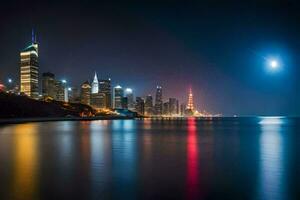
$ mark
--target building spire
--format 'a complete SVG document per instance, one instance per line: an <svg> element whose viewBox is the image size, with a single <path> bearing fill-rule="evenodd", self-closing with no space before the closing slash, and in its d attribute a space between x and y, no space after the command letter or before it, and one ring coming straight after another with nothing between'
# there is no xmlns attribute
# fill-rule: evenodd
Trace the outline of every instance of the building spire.
<svg viewBox="0 0 300 200"><path fill-rule="evenodd" d="M32 27L32 36L31 41L32 39L32 45L35 41L34 29Z"/></svg>
<svg viewBox="0 0 300 200"><path fill-rule="evenodd" d="M94 79L92 83L92 93L94 94L99 92L99 84L97 74L95 71Z"/></svg>
<svg viewBox="0 0 300 200"><path fill-rule="evenodd" d="M98 79L96 71L94 77L94 82L98 82Z"/></svg>
<svg viewBox="0 0 300 200"><path fill-rule="evenodd" d="M194 107L193 98L192 88L190 86L188 98L188 102L187 109L191 111L194 111Z"/></svg>
<svg viewBox="0 0 300 200"><path fill-rule="evenodd" d="M31 38L32 36L31 41L32 39L32 44L37 43L36 38L36 34L34 30L34 28L32 28L32 34Z"/></svg>

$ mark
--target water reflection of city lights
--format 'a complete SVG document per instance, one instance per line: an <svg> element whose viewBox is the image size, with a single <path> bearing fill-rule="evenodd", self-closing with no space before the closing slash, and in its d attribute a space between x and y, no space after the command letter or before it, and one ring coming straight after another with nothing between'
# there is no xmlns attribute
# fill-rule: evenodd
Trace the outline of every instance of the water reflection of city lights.
<svg viewBox="0 0 300 200"><path fill-rule="evenodd" d="M283 162L284 164L283 149L282 124L286 123L284 118L280 117L263 117L259 122L262 131L260 139L260 149L261 153L260 154L261 158L260 167L260 196L264 199L281 199L281 196L285 188L281 186L282 180L284 176L283 171Z"/></svg>
<svg viewBox="0 0 300 200"><path fill-rule="evenodd" d="M126 131L133 131L134 127L135 120L126 120L123 122L123 126Z"/></svg>
<svg viewBox="0 0 300 200"><path fill-rule="evenodd" d="M37 179L39 171L39 153L38 149L39 141L38 135L37 135L39 127L35 124L31 123L32 124L21 124L16 126L13 132L13 134L19 135L16 137L14 137L14 144L15 149L14 150L15 154L14 161L14 172L15 176L12 180L12 193L15 199L24 199L25 196L29 199L34 199L37 188L38 181Z"/></svg>
<svg viewBox="0 0 300 200"><path fill-rule="evenodd" d="M285 117L260 117L260 119L259 124L264 125L280 124L284 124L285 122Z"/></svg>
<svg viewBox="0 0 300 200"><path fill-rule="evenodd" d="M147 130L151 129L151 127L153 120L148 118L145 118L143 121L143 125L144 129L148 129Z"/></svg>
<svg viewBox="0 0 300 200"><path fill-rule="evenodd" d="M187 123L187 198L190 199L198 199L198 194L199 190L198 185L199 187L199 178L198 180L199 175L198 162L199 158L198 151L198 141L197 134L196 119L193 117L189 117Z"/></svg>

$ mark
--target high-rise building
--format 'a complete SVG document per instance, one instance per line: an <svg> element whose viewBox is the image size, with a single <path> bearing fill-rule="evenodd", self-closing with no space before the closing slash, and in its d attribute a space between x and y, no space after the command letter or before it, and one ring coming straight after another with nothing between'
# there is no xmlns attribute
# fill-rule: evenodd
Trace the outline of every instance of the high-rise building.
<svg viewBox="0 0 300 200"><path fill-rule="evenodd" d="M178 100L175 98L169 98L169 114L172 115L177 115L178 113Z"/></svg>
<svg viewBox="0 0 300 200"><path fill-rule="evenodd" d="M103 93L92 93L91 96L91 106L95 108L101 109L106 108L105 105L105 94Z"/></svg>
<svg viewBox="0 0 300 200"><path fill-rule="evenodd" d="M94 77L92 84L92 88L91 93L94 94L99 92L99 84L98 79L96 71Z"/></svg>
<svg viewBox="0 0 300 200"><path fill-rule="evenodd" d="M38 81L39 77L39 73L38 52L38 45L36 41L36 37L33 31L32 34L32 43L27 47L25 49L21 51L20 56L21 61L20 64L20 92L32 98L37 99L38 99L39 93L39 83Z"/></svg>
<svg viewBox="0 0 300 200"><path fill-rule="evenodd" d="M144 108L145 104L144 103L144 99L140 97L136 97L135 109L138 114L140 115L144 115Z"/></svg>
<svg viewBox="0 0 300 200"><path fill-rule="evenodd" d="M42 94L44 98L49 98L54 99L56 98L55 83L55 75L53 73L47 72L42 74Z"/></svg>
<svg viewBox="0 0 300 200"><path fill-rule="evenodd" d="M128 97L122 97L121 101L122 109L128 109Z"/></svg>
<svg viewBox="0 0 300 200"><path fill-rule="evenodd" d="M190 87L188 98L187 110L189 110L194 111L193 96L192 90Z"/></svg>
<svg viewBox="0 0 300 200"><path fill-rule="evenodd" d="M107 79L109 80L100 80L99 85L99 93L101 93L105 95L105 108L109 109L110 108L112 107L111 102L111 79Z"/></svg>
<svg viewBox="0 0 300 200"><path fill-rule="evenodd" d="M80 96L78 88L74 87L69 87L68 90L68 96L69 102L74 103L79 103L80 101Z"/></svg>
<svg viewBox="0 0 300 200"><path fill-rule="evenodd" d="M153 115L153 101L152 94L151 96L150 94L146 96L145 103L145 115L149 115L147 116Z"/></svg>
<svg viewBox="0 0 300 200"><path fill-rule="evenodd" d="M55 98L53 98L57 101L66 101L65 96L65 84L61 81L55 81Z"/></svg>
<svg viewBox="0 0 300 200"><path fill-rule="evenodd" d="M114 109L121 109L122 107L122 106L123 90L121 86L120 85L116 85L118 86L114 87L113 100L114 105L113 106Z"/></svg>
<svg viewBox="0 0 300 200"><path fill-rule="evenodd" d="M163 102L162 97L162 88L161 86L157 86L156 94L155 103L155 114L157 115L161 115L162 113Z"/></svg>
<svg viewBox="0 0 300 200"><path fill-rule="evenodd" d="M101 109L106 107L105 104L105 94L99 90L99 83L96 71L94 77L92 84L91 85L91 95L90 104L95 108Z"/></svg>
<svg viewBox="0 0 300 200"><path fill-rule="evenodd" d="M83 104L90 105L91 97L91 86L87 80L86 82L84 82L81 86L81 94L80 96L82 105Z"/></svg>
<svg viewBox="0 0 300 200"><path fill-rule="evenodd" d="M193 115L194 113L194 109L193 96L192 89L190 88L188 97L188 101L185 113L187 115Z"/></svg>
<svg viewBox="0 0 300 200"><path fill-rule="evenodd" d="M68 96L69 98L68 91L67 84L66 80L62 80L62 84L64 89L64 101L67 102L69 101Z"/></svg>
<svg viewBox="0 0 300 200"><path fill-rule="evenodd" d="M181 104L180 105L180 115L183 116L185 115L186 106L187 105L183 103Z"/></svg>
<svg viewBox="0 0 300 200"><path fill-rule="evenodd" d="M170 105L169 102L164 102L163 105L162 114L165 115L169 115L170 113L170 108L169 110Z"/></svg>
<svg viewBox="0 0 300 200"><path fill-rule="evenodd" d="M127 97L128 105L128 109L130 110L134 110L135 108L134 101L133 90L130 88L126 88L125 91L125 97Z"/></svg>

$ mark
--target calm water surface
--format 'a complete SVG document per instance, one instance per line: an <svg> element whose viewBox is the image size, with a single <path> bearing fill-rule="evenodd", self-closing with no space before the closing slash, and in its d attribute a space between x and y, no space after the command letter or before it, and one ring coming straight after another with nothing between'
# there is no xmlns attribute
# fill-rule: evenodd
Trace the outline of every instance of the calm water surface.
<svg viewBox="0 0 300 200"><path fill-rule="evenodd" d="M0 126L0 199L265 199L269 200L292 199L300 199L300 147L300 119L294 118L234 118L207 120L196 120L192 118L185 120L124 120L102 121L73 121L30 123L4 126Z"/></svg>

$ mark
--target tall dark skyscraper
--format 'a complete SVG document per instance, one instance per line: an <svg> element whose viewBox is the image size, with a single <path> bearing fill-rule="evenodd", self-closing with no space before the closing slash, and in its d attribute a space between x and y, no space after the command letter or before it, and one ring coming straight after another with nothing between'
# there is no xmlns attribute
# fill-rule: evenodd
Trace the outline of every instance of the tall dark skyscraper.
<svg viewBox="0 0 300 200"><path fill-rule="evenodd" d="M136 112L141 115L144 115L144 99L140 97L136 97L136 101L135 106Z"/></svg>
<svg viewBox="0 0 300 200"><path fill-rule="evenodd" d="M87 80L86 82L84 82L81 86L81 94L80 96L82 105L83 104L90 105L91 97L91 86Z"/></svg>
<svg viewBox="0 0 300 200"><path fill-rule="evenodd" d="M120 85L116 85L118 86L114 87L113 100L113 105L114 103L113 108L116 109L121 109L122 107L122 100L124 93L122 87Z"/></svg>
<svg viewBox="0 0 300 200"><path fill-rule="evenodd" d="M179 107L178 103L179 104L177 99L175 98L169 98L169 114L172 115L177 115L178 113L179 108L177 107Z"/></svg>
<svg viewBox="0 0 300 200"><path fill-rule="evenodd" d="M105 95L105 108L110 108L112 107L111 102L111 79L107 79L109 80L100 80L99 85L99 93L101 93Z"/></svg>
<svg viewBox="0 0 300 200"><path fill-rule="evenodd" d="M183 116L185 115L186 108L186 104L185 103L181 103L180 106L180 115Z"/></svg>
<svg viewBox="0 0 300 200"><path fill-rule="evenodd" d="M101 109L106 108L105 105L105 94L103 93L91 93L91 106L95 108Z"/></svg>
<svg viewBox="0 0 300 200"><path fill-rule="evenodd" d="M44 98L50 98L55 99L56 92L55 91L55 75L53 73L47 72L48 73L43 73L42 76L42 94Z"/></svg>
<svg viewBox="0 0 300 200"><path fill-rule="evenodd" d="M162 115L163 100L162 99L162 88L161 86L157 86L156 94L155 103L155 114L158 115Z"/></svg>
<svg viewBox="0 0 300 200"><path fill-rule="evenodd" d="M55 100L60 101L66 101L65 96L65 84L61 81L55 81Z"/></svg>
<svg viewBox="0 0 300 200"><path fill-rule="evenodd" d="M21 50L20 57L21 60L20 65L20 92L32 98L37 99L38 99L39 93L39 83L38 81L39 77L39 73L38 52L38 45L36 41L36 37L33 31L32 33L32 43L22 51Z"/></svg>
<svg viewBox="0 0 300 200"><path fill-rule="evenodd" d="M126 88L125 91L125 97L127 97L128 105L128 109L130 110L134 110L135 108L134 101L133 90L130 88Z"/></svg>
<svg viewBox="0 0 300 200"><path fill-rule="evenodd" d="M121 101L121 105L122 109L128 109L128 97L122 97Z"/></svg>
<svg viewBox="0 0 300 200"><path fill-rule="evenodd" d="M162 111L163 115L169 115L170 113L170 106L169 102L164 102L163 105Z"/></svg>
<svg viewBox="0 0 300 200"><path fill-rule="evenodd" d="M153 101L152 94L151 96L150 94L146 96L145 103L145 114L148 115L153 115Z"/></svg>
<svg viewBox="0 0 300 200"><path fill-rule="evenodd" d="M69 102L74 103L80 103L80 92L78 88L76 87L70 87L68 92L68 96Z"/></svg>

